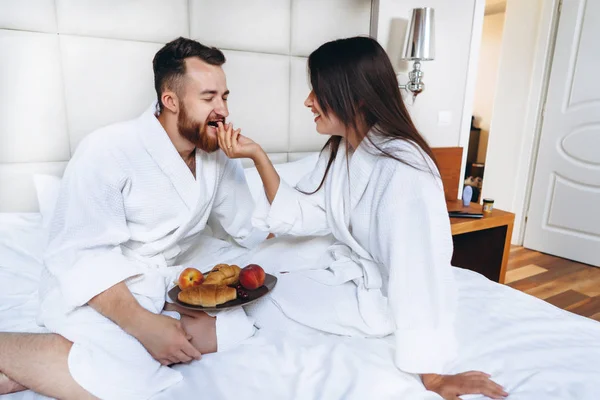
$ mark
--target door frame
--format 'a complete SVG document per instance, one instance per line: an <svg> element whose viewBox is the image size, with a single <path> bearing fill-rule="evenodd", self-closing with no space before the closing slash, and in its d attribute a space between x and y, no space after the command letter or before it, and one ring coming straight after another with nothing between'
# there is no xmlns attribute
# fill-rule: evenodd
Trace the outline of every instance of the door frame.
<svg viewBox="0 0 600 400"><path fill-rule="evenodd" d="M486 0L474 0L469 59L467 71L465 93L463 103L463 109L457 147L462 147L463 151L458 192L460 198L462 198L462 192L464 185L467 157L468 153L466 150L469 146L471 119L474 107L475 93L479 63L479 57L482 39Z"/></svg>
<svg viewBox="0 0 600 400"><path fill-rule="evenodd" d="M528 74L530 77L528 85L516 86L497 86L495 98L500 92L505 99L509 94L526 110L523 118L514 125L510 131L494 132L494 120L506 120L512 117L509 109L495 102L492 117L492 125L490 129L490 138L500 134L517 143L511 150L517 153L518 170L509 187L492 186L493 182L486 182L484 176L483 195L486 196L486 185L493 188L487 192L499 193L508 192L511 196L504 198L503 207L516 214L512 239L512 244L523 245L527 214L530 204L532 187L543 120L543 115L559 18L559 6L563 0L507 0L505 26L538 26L531 55L528 69L518 72ZM486 170L493 170L496 174L501 173L503 167L492 162L499 157L487 157ZM498 82L505 81L502 77L510 77L517 72L503 69L502 51L500 62ZM514 42L507 41L511 38L503 37L502 48L519 47L518 37L513 38ZM518 7L526 2L536 8L536 12L520 13Z"/></svg>
<svg viewBox="0 0 600 400"><path fill-rule="evenodd" d="M541 137L544 121L544 115L554 54L561 8L563 0L543 0L544 8L542 12L536 47L536 53L533 72L532 93L540 93L537 100L530 98L528 102L528 111L536 109L535 114L529 112L525 122L523 146L520 158L520 163L523 167L520 171L516 181L517 187L515 194L515 204L521 207L521 212L517 215L515 223L517 227L517 238L518 244L523 245L528 215L531 204L532 191ZM536 78L539 82L535 82Z"/></svg>

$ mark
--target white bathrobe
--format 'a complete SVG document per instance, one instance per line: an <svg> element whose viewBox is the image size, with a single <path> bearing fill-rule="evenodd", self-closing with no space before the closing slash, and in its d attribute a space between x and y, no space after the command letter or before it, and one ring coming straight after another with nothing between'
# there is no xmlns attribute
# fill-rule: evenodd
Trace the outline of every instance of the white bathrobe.
<svg viewBox="0 0 600 400"><path fill-rule="evenodd" d="M453 249L450 227L441 180L433 163L410 143L398 140L387 142L371 134L372 140L418 168L413 168L393 159L375 155L374 147L367 139L347 158L344 140L322 189L311 195L304 194L282 182L271 206L263 195L254 216L255 226L274 233L299 236L332 234L337 241L318 262L288 272L285 263L279 267L279 282L271 297L274 307L265 303L247 311L255 317L259 326L280 325L283 321L272 316L278 308L290 319L315 329L342 335L379 337L394 333L396 345L395 360L401 370L411 373L443 373L446 364L455 357L456 344L453 326L457 296L450 263ZM323 176L330 152L324 151L315 169L297 185L303 192L311 192L317 188Z"/></svg>
<svg viewBox="0 0 600 400"><path fill-rule="evenodd" d="M203 265L193 265L204 270L211 266L210 254L229 248L227 241L207 237L213 226L216 231L229 234L241 246L252 247L264 240L267 234L252 227L251 218L254 207L240 162L228 159L221 150L210 154L197 150L196 155L196 180L182 159L154 114L156 109L155 104L137 119L109 126L90 134L82 141L65 172L51 227L50 240L44 259L45 270L40 290L41 303L38 322L75 343L69 355L69 369L75 380L94 395L104 399L145 399L182 379L180 373L156 362L139 342L86 304L90 299L123 280L142 306L154 313L162 313L167 290L183 267L178 265L188 253L196 251L208 255ZM217 339L219 348L252 335L254 331L252 321L239 309L226 318L222 315L217 315Z"/></svg>

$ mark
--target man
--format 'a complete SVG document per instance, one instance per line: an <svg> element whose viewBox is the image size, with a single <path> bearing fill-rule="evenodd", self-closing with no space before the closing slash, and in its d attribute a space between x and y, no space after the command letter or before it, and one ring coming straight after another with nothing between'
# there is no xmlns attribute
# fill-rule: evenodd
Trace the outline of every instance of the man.
<svg viewBox="0 0 600 400"><path fill-rule="evenodd" d="M218 146L217 126L220 121L232 133L232 125L226 124L228 91L222 65L226 59L220 50L180 37L164 46L153 59L157 104L137 119L103 128L89 135L80 145L65 172L51 230L51 240L44 259L46 269L41 282L39 319L53 334L18 334L0 333L0 371L6 375L0 382L0 393L28 388L51 397L69 399L100 398L145 399L181 380L181 375L167 365L199 359L200 355L233 346L254 333L253 325L241 308L212 317L200 312L186 312L171 304L165 305L165 293L181 268L173 268L185 254L196 246L209 221L244 247L252 247L264 240L267 234L253 229L250 221L253 205L241 165L225 156Z"/></svg>

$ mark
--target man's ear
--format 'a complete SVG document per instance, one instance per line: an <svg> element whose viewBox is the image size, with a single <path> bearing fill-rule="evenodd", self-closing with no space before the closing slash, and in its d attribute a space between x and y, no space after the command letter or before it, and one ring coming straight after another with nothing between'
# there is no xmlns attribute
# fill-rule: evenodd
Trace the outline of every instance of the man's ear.
<svg viewBox="0 0 600 400"><path fill-rule="evenodd" d="M161 95L161 100L163 105L165 109L167 109L175 114L178 113L180 105L179 102L178 96L172 91L166 90L168 91L164 91Z"/></svg>

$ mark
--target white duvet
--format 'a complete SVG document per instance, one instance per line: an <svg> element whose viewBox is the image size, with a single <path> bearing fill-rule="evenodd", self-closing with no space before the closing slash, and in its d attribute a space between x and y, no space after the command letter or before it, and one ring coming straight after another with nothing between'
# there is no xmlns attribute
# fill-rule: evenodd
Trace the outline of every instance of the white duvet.
<svg viewBox="0 0 600 400"><path fill-rule="evenodd" d="M454 372L476 369L486 371L510 393L509 399L553 400L557 399L600 400L600 323L563 311L544 302L504 286L493 283L475 273L455 268L460 295L458 319L459 358L453 366ZM361 339L306 332L287 333L263 330L239 347L228 352L204 356L200 362L175 367L183 373L185 381L158 395L157 399L438 399L437 395L425 391L416 378L399 372L394 365L392 341L385 339ZM37 304L36 292L41 268L40 259L45 243L45 235L39 214L0 214L0 331L43 332L34 322ZM288 262L300 256L304 258L318 255L318 251L326 245L323 239L279 239L268 242L246 258L268 266ZM29 391L0 397L4 400L44 398ZM481 395L462 398L483 399Z"/></svg>

